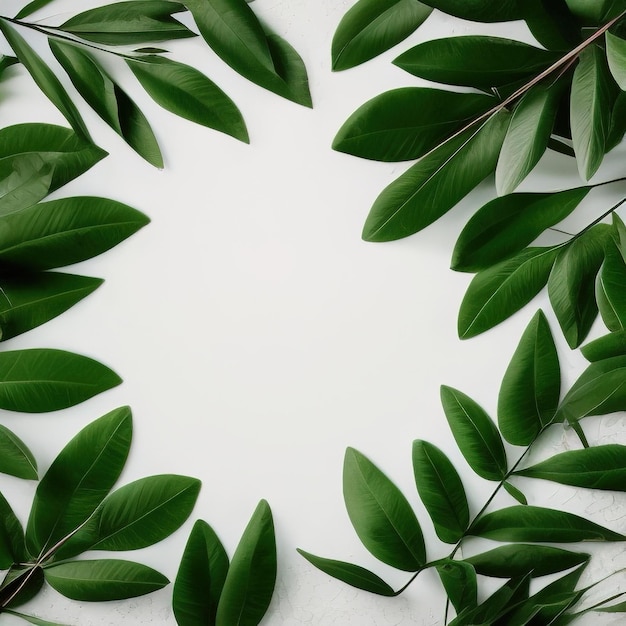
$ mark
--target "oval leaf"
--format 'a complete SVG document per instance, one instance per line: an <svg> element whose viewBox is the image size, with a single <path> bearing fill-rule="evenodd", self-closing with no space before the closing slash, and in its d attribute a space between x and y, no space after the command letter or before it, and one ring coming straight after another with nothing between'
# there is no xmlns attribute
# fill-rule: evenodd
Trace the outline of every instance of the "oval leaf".
<svg viewBox="0 0 626 626"><path fill-rule="evenodd" d="M528 501L525 495L516 487L512 483L508 481L504 481L502 485L505 491L519 503L523 505L527 505Z"/></svg>
<svg viewBox="0 0 626 626"><path fill-rule="evenodd" d="M592 341L581 347L581 351L583 355L588 361L593 362L611 358L617 356L626 355L626 330L622 331L616 331Z"/></svg>
<svg viewBox="0 0 626 626"><path fill-rule="evenodd" d="M610 242L605 251L605 258L596 280L595 295L599 310L603 320L608 329L614 332L626 330L626 296L623 291L626 283L626 264L616 245Z"/></svg>
<svg viewBox="0 0 626 626"><path fill-rule="evenodd" d="M477 603L477 586L476 573L473 567L467 562L450 560L447 560L443 563L436 566L437 571L449 599L458 614L463 610L476 608Z"/></svg>
<svg viewBox="0 0 626 626"><path fill-rule="evenodd" d="M37 465L35 458L24 442L5 426L0 425L0 472L21 478L35 480L38 478Z"/></svg>

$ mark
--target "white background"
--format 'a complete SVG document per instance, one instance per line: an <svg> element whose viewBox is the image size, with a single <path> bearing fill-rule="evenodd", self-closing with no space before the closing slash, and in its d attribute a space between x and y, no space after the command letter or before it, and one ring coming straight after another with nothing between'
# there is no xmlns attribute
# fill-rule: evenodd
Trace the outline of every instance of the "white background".
<svg viewBox="0 0 626 626"><path fill-rule="evenodd" d="M376 195L408 165L374 163L334 152L329 147L338 128L361 103L390 88L421 83L391 64L391 59L421 40L478 32L531 38L520 24L480 26L436 14L408 41L364 66L340 73L330 72L330 46L335 27L352 2L348 0L258 0L251 6L275 32L285 37L302 55L309 73L314 109L305 109L252 85L221 62L200 39L165 44L175 58L203 70L236 101L248 125L251 146L168 114L146 96L120 61L103 61L146 113L162 145L166 166L161 172L143 162L85 106L80 107L95 139L112 155L54 196L99 195L117 199L148 213L152 224L114 250L70 270L107 279L93 295L57 319L7 343L5 348L55 347L87 354L111 366L125 379L123 385L70 410L34 416L4 412L0 419L30 445L44 471L66 442L88 422L120 405L131 404L134 416L134 446L120 484L151 474L176 473L200 477L204 486L191 520L167 541L134 554L116 554L154 566L173 580L193 519L203 518L213 526L231 555L259 498L268 499L275 517L280 569L275 596L264 626L397 626L442 624L445 601L433 573L427 572L400 598L385 599L355 590L320 573L295 553L296 548L365 565L399 588L409 577L375 561L360 544L349 523L341 494L342 459L348 445L366 454L404 490L422 522L431 559L446 555L413 488L410 446L417 437L438 444L456 462L476 513L492 487L473 474L456 450L439 404L439 385L448 384L472 396L494 416L501 377L526 325L539 306L544 308L559 341L565 389L585 367L583 358L565 346L544 294L495 330L463 343L456 337L456 312L471 277L448 270L456 235L475 209L495 194L490 179L442 220L416 236L389 244L369 244L360 240L361 227ZM173 624L171 588L134 600L93 605L72 602L48 590L28 608L36 615L70 624ZM559 486L519 481L532 503L559 506L624 533L623 498L618 494L590 494ZM66 123L19 69L0 86L1 126L24 121ZM573 160L550 154L522 188L536 190L579 184ZM592 444L623 440L624 418L588 419L584 427ZM587 584L626 564L622 546L604 546L583 580ZM25 522L35 485L2 476L2 489ZM58 0L37 15L56 25L92 2ZM582 225L603 211L622 188L591 197ZM555 428L541 455L577 445L570 432ZM617 176L625 152L619 148L595 177L599 181ZM24 2L3 0L1 11L12 16ZM621 618L592 616L579 623L620 623ZM52 62L42 38L23 33ZM481 548L468 541L468 553ZM593 333L605 333L599 322Z"/></svg>

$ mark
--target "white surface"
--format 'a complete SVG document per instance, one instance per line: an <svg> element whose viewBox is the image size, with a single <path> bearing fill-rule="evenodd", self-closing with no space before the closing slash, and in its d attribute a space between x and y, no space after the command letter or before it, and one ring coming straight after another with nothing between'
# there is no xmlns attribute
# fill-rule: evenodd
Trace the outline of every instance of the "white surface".
<svg viewBox="0 0 626 626"><path fill-rule="evenodd" d="M201 477L204 485L192 519L201 517L213 526L231 554L259 498L269 500L275 516L279 554L279 580L264 626L397 626L442 624L444 600L432 573L427 571L401 598L384 599L354 590L318 572L295 553L295 547L368 566L397 587L408 577L374 561L359 543L346 515L341 494L342 456L348 444L364 452L404 489L422 521L431 558L444 555L413 487L410 453L412 439L427 439L445 449L461 470L476 512L490 486L473 476L456 451L439 404L439 385L447 384L464 390L494 415L500 380L522 332L539 305L547 311L555 335L561 339L544 294L502 326L466 343L456 339L456 313L470 277L447 269L455 238L468 216L495 193L489 180L446 217L421 234L389 245L361 242L361 227L375 196L407 166L368 162L330 151L331 138L350 113L368 99L389 88L419 83L389 63L396 55L418 41L485 28L440 16L396 49L358 69L331 74L330 45L334 29L351 2L346 0L257 0L252 8L301 53L308 68L315 109L302 108L246 82L218 59L200 39L167 44L177 58L204 70L237 102L249 126L251 146L169 115L146 97L120 63L109 66L147 114L161 142L167 169L159 172L143 162L85 107L81 108L96 140L112 155L56 195L103 195L123 201L149 214L153 223L119 247L71 270L106 278L105 286L63 316L6 344L6 348L57 347L87 354L107 363L123 376L125 384L70 410L39 416L3 413L2 420L31 446L43 470L79 428L118 405L132 405L135 425L133 450L121 483L155 473L179 473ZM126 602L91 605L72 603L49 590L30 607L40 616L73 624L175 624L170 607L171 586L161 592ZM559 505L624 532L623 499L611 494L594 496L545 483L532 495L532 503ZM2 124L41 120L65 123L21 72L3 85ZM173 580L192 521L164 543L134 554L121 554L156 567ZM552 173L578 185L574 164L557 154L547 158L525 188L550 188ZM589 420L585 427L592 442L623 439L624 416ZM35 485L2 477L3 490L25 521ZM605 547L588 581L625 565L621 546ZM583 358L560 343L565 388L583 370ZM41 14L59 13L56 24L83 2L58 0ZM547 446L558 450L574 442L569 432L557 432ZM529 37L520 27L492 25L488 32ZM586 623L619 623L619 618L593 618ZM3 13L23 3L3 0ZM608 166L597 175L598 181L613 176ZM28 39L48 55L39 39Z"/></svg>

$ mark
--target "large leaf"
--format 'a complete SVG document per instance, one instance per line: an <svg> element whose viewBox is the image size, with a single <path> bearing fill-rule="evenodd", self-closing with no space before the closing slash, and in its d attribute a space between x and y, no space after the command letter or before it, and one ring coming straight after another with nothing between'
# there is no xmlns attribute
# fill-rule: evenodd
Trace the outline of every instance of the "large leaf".
<svg viewBox="0 0 626 626"><path fill-rule="evenodd" d="M444 384L441 388L441 401L447 420L459 449L470 466L479 476L488 480L498 481L503 479L507 471L507 460L503 444L495 424L487 414L475 401L465 394Z"/></svg>
<svg viewBox="0 0 626 626"><path fill-rule="evenodd" d="M33 205L41 200L49 193L54 171L53 164L43 159L39 154L30 153L17 155L0 159L0 216L4 216Z"/></svg>
<svg viewBox="0 0 626 626"><path fill-rule="evenodd" d="M84 356L60 350L48 349L28 349L24 350L0 352L0 408L30 413L39 413L53 411L69 407L84 401L121 383L121 378L110 369L96 361Z"/></svg>
<svg viewBox="0 0 626 626"><path fill-rule="evenodd" d="M335 71L348 69L366 61L395 46L418 28L432 12L432 8L413 0L360 0L348 10L341 20L333 37L332 46L332 69Z"/></svg>
<svg viewBox="0 0 626 626"><path fill-rule="evenodd" d="M265 500L261 500L254 512L235 551L225 581L216 616L216 626L257 626L265 614L270 603L275 585L277 565L275 535L272 515L269 505Z"/></svg>
<svg viewBox="0 0 626 626"><path fill-rule="evenodd" d="M467 20L487 23L518 20L523 18L523 12L516 0L428 0L429 5L446 13Z"/></svg>
<svg viewBox="0 0 626 626"><path fill-rule="evenodd" d="M82 601L105 601L126 599L143 595L161 589L169 583L168 579L157 571L145 565L128 561L112 559L86 560L62 563L48 567L44 571L46 581L58 592L71 599Z"/></svg>
<svg viewBox="0 0 626 626"><path fill-rule="evenodd" d="M608 31L605 33L606 41L606 54L609 68L614 79L622 91L626 91L626 40Z"/></svg>
<svg viewBox="0 0 626 626"><path fill-rule="evenodd" d="M568 512L539 507L518 505L489 513L477 520L469 530L468 534L497 541L516 542L557 542L561 543L587 541L624 541L626 537L592 522L587 519Z"/></svg>
<svg viewBox="0 0 626 626"><path fill-rule="evenodd" d="M167 110L186 119L230 135L244 142L248 142L248 136L244 121L234 102L216 85L202 73L190 66L158 56L148 55L137 59L127 59L128 65L149 95L161 106Z"/></svg>
<svg viewBox="0 0 626 626"><path fill-rule="evenodd" d="M550 424L558 406L560 393L560 366L555 344L547 320L540 310L527 326L503 378L498 399L498 424L503 437L511 444L526 446L530 445L544 427Z"/></svg>
<svg viewBox="0 0 626 626"><path fill-rule="evenodd" d="M333 149L360 157L382 161L399 161L419 158L479 114L489 110L495 103L495 98L481 94L459 93L436 89L416 87L405 87L383 93L364 104L352 114L339 130L333 142Z"/></svg>
<svg viewBox="0 0 626 626"><path fill-rule="evenodd" d="M621 331L626 330L626 296L624 288L626 281L626 264L621 254L615 245L611 242L607 246L605 253L605 258L596 281L595 295L599 310L603 320L608 329L612 331Z"/></svg>
<svg viewBox="0 0 626 626"><path fill-rule="evenodd" d="M185 548L175 581L172 604L173 610L178 626L215 626L217 608L229 566L229 559L219 539L211 527L202 520L198 520L194 525Z"/></svg>
<svg viewBox="0 0 626 626"><path fill-rule="evenodd" d="M583 355L587 360L592 362L610 358L615 356L626 355L626 330L622 331L616 331L601 337L590 342L580 348Z"/></svg>
<svg viewBox="0 0 626 626"><path fill-rule="evenodd" d="M407 500L395 484L361 453L349 447L345 453L343 476L343 488L344 498L349 517L362 543L376 558L398 569L406 571L418 571L426 561L424 541L419 523Z"/></svg>
<svg viewBox="0 0 626 626"><path fill-rule="evenodd" d="M402 238L422 230L443 215L472 190L494 169L509 120L509 113L501 110L481 126L470 130L436 148L391 184L379 195L371 209L363 229L363 239L370 241L386 241Z"/></svg>
<svg viewBox="0 0 626 626"><path fill-rule="evenodd" d="M24 539L24 532L20 523L8 502L0 492L0 569L5 570L9 569L14 563L18 563L26 559L26 553Z"/></svg>
<svg viewBox="0 0 626 626"><path fill-rule="evenodd" d="M439 539L447 543L456 543L461 539L469 524L469 508L464 488L458 473L449 459L440 449L426 441L416 440L413 444L412 454L414 474L417 490L424 505L430 516Z"/></svg>
<svg viewBox="0 0 626 626"><path fill-rule="evenodd" d="M477 586L476 573L473 567L467 562L450 560L447 560L435 567L450 601L456 610L457 614L464 610L476 607L477 603Z"/></svg>
<svg viewBox="0 0 626 626"><path fill-rule="evenodd" d="M50 40L50 46L54 55L69 76L76 89L100 117L114 130L141 156L156 167L163 167L162 156L155 136L146 118L134 102L111 78L93 57L77 46L59 41Z"/></svg>
<svg viewBox="0 0 626 626"><path fill-rule="evenodd" d="M0 425L0 472L15 476L21 478L35 480L38 478L37 465L35 458L24 442L5 426Z"/></svg>
<svg viewBox="0 0 626 626"><path fill-rule="evenodd" d="M129 407L122 407L111 412L91 423L77 434L57 456L39 484L33 501L26 532L27 549L32 556L39 556L80 527L92 514L116 482L125 464L130 447L132 434L132 419Z"/></svg>

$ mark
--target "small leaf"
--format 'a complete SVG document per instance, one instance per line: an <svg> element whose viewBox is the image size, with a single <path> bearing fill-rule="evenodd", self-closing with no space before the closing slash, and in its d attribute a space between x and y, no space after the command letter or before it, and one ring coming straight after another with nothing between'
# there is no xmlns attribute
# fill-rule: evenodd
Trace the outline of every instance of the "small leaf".
<svg viewBox="0 0 626 626"><path fill-rule="evenodd" d="M620 91L616 99L611 111L609 131L606 141L605 151L608 152L621 143L626 133L626 92Z"/></svg>
<svg viewBox="0 0 626 626"><path fill-rule="evenodd" d="M453 435L458 446L465 459L476 474L488 480L498 481L503 479L507 471L507 460L503 444L495 424L483 409L471 398L457 390L442 384L441 389L441 399L444 411Z"/></svg>
<svg viewBox="0 0 626 626"><path fill-rule="evenodd" d="M29 349L0 352L0 408L8 410L35 413L54 411L76 405L121 383L119 376L105 366L85 356L60 350L46 349Z"/></svg>
<svg viewBox="0 0 626 626"><path fill-rule="evenodd" d="M523 493L511 483L508 481L504 481L502 486L506 492L510 495L519 503L523 505L527 505L528 503L527 499Z"/></svg>
<svg viewBox="0 0 626 626"><path fill-rule="evenodd" d="M399 43L418 28L432 12L432 8L414 0L358 0L342 18L333 37L332 46L332 70L337 71L351 68L375 57Z"/></svg>
<svg viewBox="0 0 626 626"><path fill-rule="evenodd" d="M611 358L617 356L626 355L626 330L613 332L590 342L580 348L583 355L588 361L593 362Z"/></svg>
<svg viewBox="0 0 626 626"><path fill-rule="evenodd" d="M621 331L626 330L626 296L623 288L626 283L626 264L615 244L611 242L606 248L604 261L596 280L595 296L601 316L605 324L610 331Z"/></svg>
<svg viewBox="0 0 626 626"><path fill-rule="evenodd" d="M614 79L622 91L626 91L626 40L608 31L605 32L606 41L606 55L610 71Z"/></svg>
<svg viewBox="0 0 626 626"><path fill-rule="evenodd" d="M285 40L277 35L269 33L266 36L268 45L278 78L272 80L271 87L268 82L267 88L279 95L289 100L306 107L312 108L312 101L309 88L308 77L305 65L302 59L295 49Z"/></svg>
<svg viewBox="0 0 626 626"><path fill-rule="evenodd" d="M428 0L429 5L449 15L472 21L489 23L494 22L514 21L515 20L523 19L523 12L515 0L473 0L468 2L468 0Z"/></svg>
<svg viewBox="0 0 626 626"><path fill-rule="evenodd" d="M398 569L405 571L418 571L426 560L425 548L422 532L418 521L408 502L397 486L370 461L355 449L348 448L345 455L343 477L343 490L346 507L353 526L363 545L379 560Z"/></svg>
<svg viewBox="0 0 626 626"><path fill-rule="evenodd" d="M24 442L5 426L0 425L0 472L25 479L38 480L37 464L35 458Z"/></svg>
<svg viewBox="0 0 626 626"><path fill-rule="evenodd" d="M617 213L613 212L612 215L612 237L623 259L626 261L626 226Z"/></svg>
<svg viewBox="0 0 626 626"><path fill-rule="evenodd" d="M110 559L73 561L50 566L44 570L46 582L58 592L71 599L81 601L105 601L126 599L143 595L161 589L169 583L168 579L157 571L147 566L129 561Z"/></svg>
<svg viewBox="0 0 626 626"><path fill-rule="evenodd" d="M16 19L21 19L30 15L36 11L46 6L55 0L33 0L20 10L16 16Z"/></svg>
<svg viewBox="0 0 626 626"><path fill-rule="evenodd" d="M24 561L26 557L26 552L24 540L24 532L20 523L10 505L0 492L0 569L5 570L10 568L14 563L18 563Z"/></svg>
<svg viewBox="0 0 626 626"><path fill-rule="evenodd" d="M65 626L65 625L47 620L42 619L34 616L28 615L15 611L8 609L4 609L5 613L18 617L27 622L36 626Z"/></svg>
<svg viewBox="0 0 626 626"><path fill-rule="evenodd" d="M17 155L0 159L0 216L4 216L24 209L35 204L41 200L49 193L55 168L50 162L43 160L39 154L31 153Z"/></svg>
<svg viewBox="0 0 626 626"><path fill-rule="evenodd" d="M437 571L449 599L458 614L467 609L474 609L477 605L477 586L476 573L473 567L467 562L450 560L446 560L445 562L436 566Z"/></svg>

